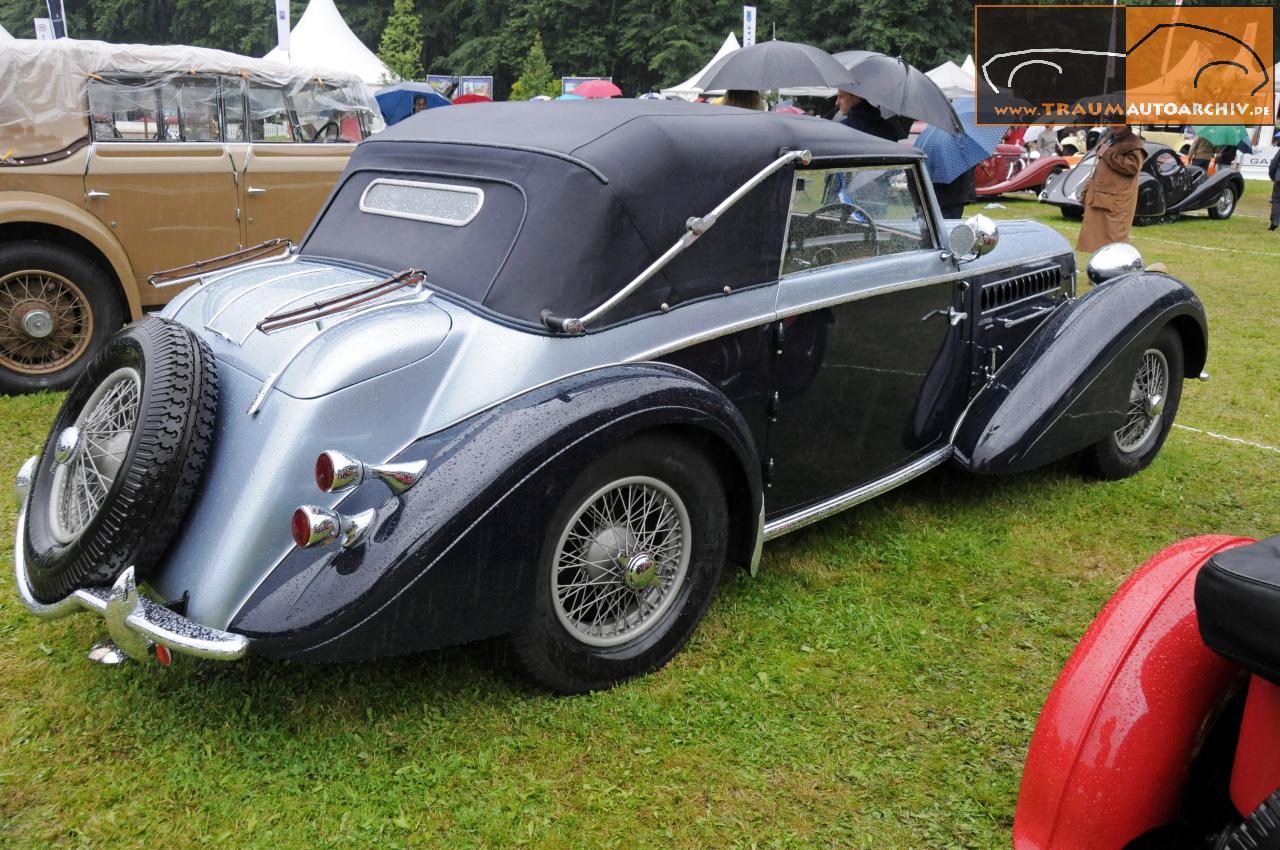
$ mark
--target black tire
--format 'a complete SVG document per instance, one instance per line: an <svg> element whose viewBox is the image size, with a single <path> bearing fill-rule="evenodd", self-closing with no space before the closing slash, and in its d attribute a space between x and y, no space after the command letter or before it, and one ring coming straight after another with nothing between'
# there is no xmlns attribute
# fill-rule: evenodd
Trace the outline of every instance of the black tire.
<svg viewBox="0 0 1280 850"><path fill-rule="evenodd" d="M671 436L654 434L635 437L601 456L586 468L564 496L550 523L538 561L536 587L530 621L510 638L516 664L534 682L563 695L603 689L662 667L686 644L706 611L719 582L726 553L728 520L725 494L716 469L704 454L688 443ZM578 571L586 578L586 567L557 566L561 542L574 531L576 521L601 490L638 477L658 481L672 491L684 506L689 524L688 563L683 579L671 591L668 603L662 595L647 625L641 613L636 629L644 629L628 640L623 633L609 639L623 641L611 646L591 645L560 619L567 608L585 597L568 595L569 602L557 603L553 576ZM624 611L639 594L626 588L621 578L605 577L606 588L577 591L622 600ZM662 562L664 570L674 570L675 558ZM597 522L594 540L603 536ZM610 569L620 567L619 561L612 559ZM599 583L599 575L587 580Z"/></svg>
<svg viewBox="0 0 1280 850"><path fill-rule="evenodd" d="M1280 790L1277 790L1260 805L1231 835L1226 844L1226 850L1280 850Z"/></svg>
<svg viewBox="0 0 1280 850"><path fill-rule="evenodd" d="M1182 344L1177 332L1172 326L1166 326L1143 353L1134 375L1135 386L1147 360L1154 352L1163 359L1167 377L1162 409L1153 417L1148 416L1148 428L1140 434L1132 434L1128 440L1121 435L1128 423L1084 451L1081 456L1085 473L1106 480L1118 480L1135 474L1148 466L1159 452L1171 428L1179 406L1185 370L1185 362ZM1133 425L1138 425L1137 411L1134 411ZM1135 403L1126 398L1125 406Z"/></svg>
<svg viewBox="0 0 1280 850"><path fill-rule="evenodd" d="M1221 193L1216 197L1214 202L1208 209L1209 217L1216 220L1225 220L1230 218L1236 209L1238 198L1236 189L1229 185L1224 187Z"/></svg>
<svg viewBox="0 0 1280 850"><path fill-rule="evenodd" d="M90 363L65 400L43 450L28 501L25 547L32 590L41 601L57 601L79 586L110 583L126 566L133 565L139 578L146 578L162 559L191 503L212 448L218 396L218 378L214 359L206 345L184 326L158 317L147 317L122 329ZM54 459L59 437L70 425L81 424L86 435L92 427L91 409L106 409L115 385L120 383L122 396L137 391L136 420L131 434L90 453L88 436L81 439L65 464ZM70 486L79 462L81 469L109 469L109 456L121 459L97 501L67 522ZM110 425L98 433L112 434ZM102 467L84 457L95 457Z"/></svg>
<svg viewBox="0 0 1280 850"><path fill-rule="evenodd" d="M0 393L13 394L67 389L124 322L121 300L108 275L97 265L73 249L57 243L31 240L0 245ZM33 338L25 331L22 320L34 309L56 316L47 337Z"/></svg>
<svg viewBox="0 0 1280 850"><path fill-rule="evenodd" d="M1064 206L1060 208L1063 219L1073 221L1082 221L1084 212L1082 207Z"/></svg>
<svg viewBox="0 0 1280 850"><path fill-rule="evenodd" d="M1045 181L1039 186L1031 190L1037 193L1046 189L1052 181L1053 181L1067 170L1065 167L1056 167L1047 175Z"/></svg>

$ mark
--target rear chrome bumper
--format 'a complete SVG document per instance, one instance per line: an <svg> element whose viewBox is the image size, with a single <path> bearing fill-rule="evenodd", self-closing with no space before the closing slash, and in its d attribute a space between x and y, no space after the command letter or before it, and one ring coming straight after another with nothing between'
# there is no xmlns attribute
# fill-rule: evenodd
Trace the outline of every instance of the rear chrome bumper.
<svg viewBox="0 0 1280 850"><path fill-rule="evenodd" d="M144 662L153 654L153 645L161 645L177 653L218 660L236 660L248 652L249 642L244 636L204 626L188 619L139 593L132 566L127 568L117 579L113 586L80 588L58 602L46 603L37 600L29 583L24 547L27 505L24 499L18 516L13 554L15 583L22 603L34 616L49 620L86 610L101 614L113 640L126 655Z"/></svg>

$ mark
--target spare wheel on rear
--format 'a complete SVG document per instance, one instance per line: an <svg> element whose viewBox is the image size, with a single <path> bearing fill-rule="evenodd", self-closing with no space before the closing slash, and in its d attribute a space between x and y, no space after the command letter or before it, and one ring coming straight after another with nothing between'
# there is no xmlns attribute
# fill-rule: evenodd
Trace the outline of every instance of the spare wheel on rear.
<svg viewBox="0 0 1280 850"><path fill-rule="evenodd" d="M207 346L185 326L157 317L147 317L119 331L74 384L63 404L44 447L28 500L25 545L32 592L44 602L57 601L79 586L109 583L130 564L141 579L158 565L190 507L212 447L218 395L216 364Z"/></svg>

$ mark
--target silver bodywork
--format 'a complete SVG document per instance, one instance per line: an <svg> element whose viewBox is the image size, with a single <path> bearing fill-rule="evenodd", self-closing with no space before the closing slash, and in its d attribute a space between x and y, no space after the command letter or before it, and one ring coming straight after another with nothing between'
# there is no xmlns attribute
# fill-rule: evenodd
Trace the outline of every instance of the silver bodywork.
<svg viewBox="0 0 1280 850"><path fill-rule="evenodd" d="M341 315L267 334L255 329L258 322L273 313L370 284L383 274L295 258L222 274L183 293L162 314L192 328L208 343L218 361L221 387L214 452L183 530L151 584L160 597L174 599L189 591L188 618L215 629L225 629L251 593L294 546L289 530L290 514L303 503L335 509L347 494L319 492L313 480L313 466L320 451L334 448L370 463L384 463L412 442L540 385L611 364L652 360L689 346L807 310L943 280L958 280L1070 251L1064 239L1048 228L1029 222L1005 222L997 250L962 267L942 258L936 248L789 275L777 284L744 289L585 335L569 336L530 332L495 321L442 295L381 307L340 323ZM266 380L276 378L254 413L248 412ZM771 522L770 537L789 527L783 519Z"/></svg>

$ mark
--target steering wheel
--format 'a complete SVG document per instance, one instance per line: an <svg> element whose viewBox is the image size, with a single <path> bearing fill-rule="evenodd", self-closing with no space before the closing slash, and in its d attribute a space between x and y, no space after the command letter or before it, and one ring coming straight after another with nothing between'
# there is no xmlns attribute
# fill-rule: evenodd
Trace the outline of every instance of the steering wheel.
<svg viewBox="0 0 1280 850"><path fill-rule="evenodd" d="M332 128L334 141L338 140L340 133L340 128L336 121L330 120L320 127L313 136L310 141L315 142L319 141L324 136L326 136L330 128Z"/></svg>
<svg viewBox="0 0 1280 850"><path fill-rule="evenodd" d="M845 202L836 202L821 206L808 213L804 218L800 229L803 233L806 223L823 213L841 209L840 225L848 225L854 212L860 217L852 222L868 232L877 256L879 252L877 227L871 215L863 208L856 204ZM804 236L792 234L792 250L798 251L804 249Z"/></svg>

